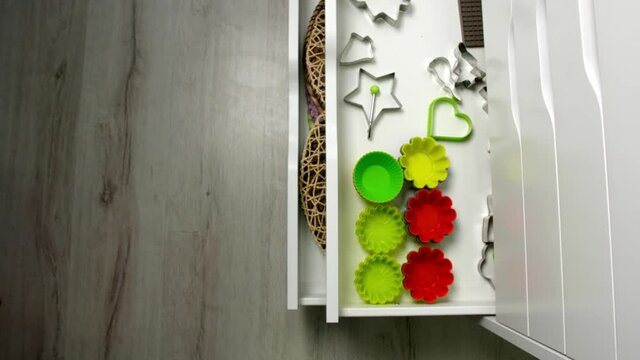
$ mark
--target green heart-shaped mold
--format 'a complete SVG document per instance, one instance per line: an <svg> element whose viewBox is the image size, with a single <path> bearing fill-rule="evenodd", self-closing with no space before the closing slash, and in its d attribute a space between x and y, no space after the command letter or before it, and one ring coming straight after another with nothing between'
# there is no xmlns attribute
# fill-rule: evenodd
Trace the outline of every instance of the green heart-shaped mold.
<svg viewBox="0 0 640 360"><path fill-rule="evenodd" d="M448 97L441 97L433 100L429 106L428 127L427 136L442 141L461 142L466 140L471 134L473 130L473 125L470 117L466 114L459 111L458 107L458 103L455 99ZM463 136L452 136L434 135L433 133L435 108L441 104L448 104L452 106L454 111L454 116L464 121L467 125L467 130Z"/></svg>

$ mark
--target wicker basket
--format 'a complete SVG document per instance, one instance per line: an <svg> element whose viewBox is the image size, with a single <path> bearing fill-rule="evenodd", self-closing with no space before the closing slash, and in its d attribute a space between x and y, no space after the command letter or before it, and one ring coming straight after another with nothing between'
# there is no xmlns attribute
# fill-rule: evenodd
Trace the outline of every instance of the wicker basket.
<svg viewBox="0 0 640 360"><path fill-rule="evenodd" d="M304 49L305 82L307 92L314 104L319 110L321 114L325 109L325 7L324 0L320 0L314 11L309 23L305 40Z"/></svg>

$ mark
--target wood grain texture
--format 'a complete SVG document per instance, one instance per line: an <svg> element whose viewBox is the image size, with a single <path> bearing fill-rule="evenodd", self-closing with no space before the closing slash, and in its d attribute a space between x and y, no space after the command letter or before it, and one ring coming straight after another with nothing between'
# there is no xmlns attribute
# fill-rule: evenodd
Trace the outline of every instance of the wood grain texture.
<svg viewBox="0 0 640 360"><path fill-rule="evenodd" d="M285 311L286 132L287 128L286 1L158 1L142 0L115 2L85 0L49 2L0 0L0 283L0 359L356 359L387 358L482 359L522 359L531 358L477 326L477 318L346 319L337 326L326 326L322 308Z"/></svg>

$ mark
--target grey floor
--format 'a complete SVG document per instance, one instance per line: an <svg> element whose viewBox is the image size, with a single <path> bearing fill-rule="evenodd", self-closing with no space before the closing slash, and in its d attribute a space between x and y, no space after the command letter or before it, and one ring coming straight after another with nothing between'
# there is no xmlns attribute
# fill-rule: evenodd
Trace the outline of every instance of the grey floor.
<svg viewBox="0 0 640 360"><path fill-rule="evenodd" d="M287 0L204 0L74 1L0 0L0 359L531 359L520 351L476 325L476 318L354 319L328 326L321 308L290 312L285 310L285 205L287 133Z"/></svg>

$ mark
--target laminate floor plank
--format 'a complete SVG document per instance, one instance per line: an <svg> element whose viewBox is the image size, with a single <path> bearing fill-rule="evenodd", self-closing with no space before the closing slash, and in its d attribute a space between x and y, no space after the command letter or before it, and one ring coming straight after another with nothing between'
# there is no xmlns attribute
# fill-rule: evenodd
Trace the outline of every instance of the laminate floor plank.
<svg viewBox="0 0 640 360"><path fill-rule="evenodd" d="M345 319L338 325L326 325L322 308L308 308L295 312L285 311L286 239L287 68L287 1L210 0L170 1L135 0L112 2L97 0L56 1L0 1L0 334L0 359L347 359L429 358L440 359L526 359L531 358L476 325L477 318Z"/></svg>

